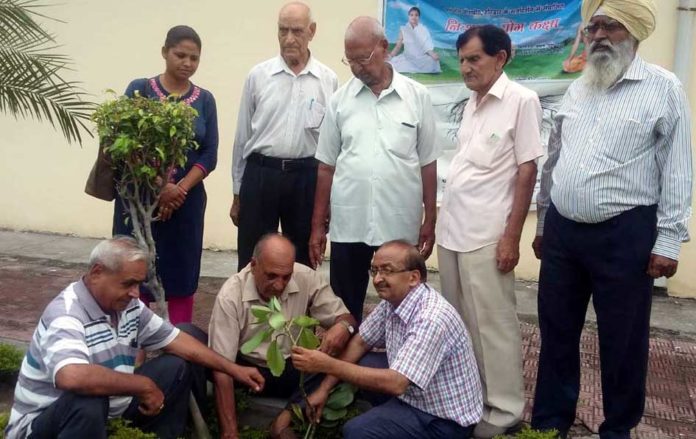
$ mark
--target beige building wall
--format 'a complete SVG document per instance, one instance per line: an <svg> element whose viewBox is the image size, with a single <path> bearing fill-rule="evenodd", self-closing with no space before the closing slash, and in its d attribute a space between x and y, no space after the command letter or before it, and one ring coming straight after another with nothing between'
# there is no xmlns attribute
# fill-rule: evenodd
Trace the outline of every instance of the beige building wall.
<svg viewBox="0 0 696 439"><path fill-rule="evenodd" d="M236 247L236 230L227 216L232 196L230 171L232 142L234 136L239 98L245 76L253 65L277 54L276 25L277 11L284 1L238 2L215 0L123 0L116 2L72 0L60 2L42 12L65 22L46 22L46 27L55 33L62 52L71 56L75 63L74 78L83 82L85 90L102 101L108 88L121 93L131 79L159 74L164 68L160 50L166 31L175 24L189 24L198 31L203 41L202 61L194 81L214 94L217 100L220 130L219 167L205 180L208 196L204 244L208 248L228 249ZM109 236L111 228L112 205L87 196L83 193L84 181L96 155L97 140L88 138L82 146L67 144L61 135L44 122L15 120L8 116L0 116L0 227L20 230L43 231L94 237ZM326 1L308 1L318 24L317 34L311 46L314 55L337 72L341 83L350 77L349 69L341 64L343 32L351 19L359 15L378 15L380 2L376 0ZM658 0L658 26L656 32L641 45L640 54L648 60L668 68L672 68L677 18L676 12L677 0ZM690 243L683 247L679 272L669 283L670 293L696 297L696 244ZM537 279L539 265L531 251L536 215L531 213L524 230L518 278ZM696 73L692 73L690 101L696 108ZM696 220L692 219L691 233L696 235ZM436 256L429 259L429 265L436 266Z"/></svg>

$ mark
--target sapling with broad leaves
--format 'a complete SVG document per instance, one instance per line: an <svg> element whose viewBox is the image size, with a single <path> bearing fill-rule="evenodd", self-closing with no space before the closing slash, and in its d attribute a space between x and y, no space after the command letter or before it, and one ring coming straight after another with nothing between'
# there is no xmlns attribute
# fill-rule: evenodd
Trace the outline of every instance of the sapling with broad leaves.
<svg viewBox="0 0 696 439"><path fill-rule="evenodd" d="M286 361L277 339L287 337L293 347L298 346L308 349L317 349L321 342L315 334L315 329L321 322L309 316L302 315L287 319L283 313L280 302L275 296L269 300L268 306L260 305L252 305L251 312L256 319L255 323L263 328L241 346L240 351L246 355L253 351L263 343L270 341L266 356L268 366L272 374L277 377L281 376L285 368ZM353 403L356 390L354 386L347 383L343 383L333 389L322 412L321 426L328 428L336 427L340 421L348 415L348 406ZM296 404L291 405L296 426L304 433L304 438L313 438L317 428L312 407L307 402L308 396L304 387L305 375L301 370L300 375L299 389L310 412L309 417L304 415L300 406Z"/></svg>

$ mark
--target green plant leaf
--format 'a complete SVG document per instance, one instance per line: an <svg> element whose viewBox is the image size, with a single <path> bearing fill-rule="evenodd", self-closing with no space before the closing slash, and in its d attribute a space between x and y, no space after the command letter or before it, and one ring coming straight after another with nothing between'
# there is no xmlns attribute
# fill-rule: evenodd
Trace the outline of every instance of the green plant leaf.
<svg viewBox="0 0 696 439"><path fill-rule="evenodd" d="M259 305L252 305L251 308L251 313L256 317L259 322L265 322L268 320L269 316L272 312L268 307Z"/></svg>
<svg viewBox="0 0 696 439"><path fill-rule="evenodd" d="M320 342L317 337L314 333L312 329L308 328L302 328L300 334L298 341L298 345L304 348L313 350L320 346Z"/></svg>
<svg viewBox="0 0 696 439"><path fill-rule="evenodd" d="M324 407L322 414L322 418L328 421L334 421L339 420L346 416L348 411L346 408L335 410L328 407Z"/></svg>
<svg viewBox="0 0 696 439"><path fill-rule="evenodd" d="M297 404L292 404L291 407L293 414L297 419L299 421L303 423L305 422L304 415L302 408Z"/></svg>
<svg viewBox="0 0 696 439"><path fill-rule="evenodd" d="M341 385L334 388L334 389L327 400L326 406L332 409L337 410L348 407L354 400L355 389L350 386L345 386Z"/></svg>
<svg viewBox="0 0 696 439"><path fill-rule="evenodd" d="M319 325L320 323L318 320L311 317L304 315L300 315L302 316L298 316L293 319L293 323L299 326L304 328L309 327L313 327Z"/></svg>
<svg viewBox="0 0 696 439"><path fill-rule="evenodd" d="M339 426L339 421L337 420L333 421L329 421L325 419L322 419L320 423L320 427L327 429L331 429L335 428Z"/></svg>
<svg viewBox="0 0 696 439"><path fill-rule="evenodd" d="M271 298L269 302L269 306L271 309L272 310L276 312L280 312L281 310L281 306L279 300L275 296Z"/></svg>
<svg viewBox="0 0 696 439"><path fill-rule="evenodd" d="M270 315L270 317L268 320L269 325L274 329L277 330L281 329L285 324L286 320L283 314L279 312L275 312Z"/></svg>
<svg viewBox="0 0 696 439"><path fill-rule="evenodd" d="M271 339L272 329L265 329L267 330L257 332L253 337L243 344L240 350L244 355L248 354L254 350L262 343Z"/></svg>
<svg viewBox="0 0 696 439"><path fill-rule="evenodd" d="M267 362L270 370L273 376L277 377L281 376L284 370L285 366L285 360L275 339L270 344L267 353Z"/></svg>

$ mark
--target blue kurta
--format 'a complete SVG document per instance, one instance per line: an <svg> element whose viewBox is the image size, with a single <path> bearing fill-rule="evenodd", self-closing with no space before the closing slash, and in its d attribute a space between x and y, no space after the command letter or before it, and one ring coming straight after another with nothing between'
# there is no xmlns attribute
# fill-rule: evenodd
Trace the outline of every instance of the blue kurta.
<svg viewBox="0 0 696 439"><path fill-rule="evenodd" d="M165 222L155 221L152 226L157 252L157 270L162 282L167 297L184 297L192 295L197 289L200 270L204 224L204 216L207 198L203 182L190 189L183 205ZM192 84L188 93L180 98L199 111L195 123L195 139L199 146L197 150L189 149L186 165L182 168L175 168L172 177L175 182L182 180L194 165L208 174L214 170L217 160L218 136L217 114L215 99L210 92ZM154 99L166 98L169 94L160 83L159 77L149 79L145 78L133 80L127 88L125 94L132 97L137 89L141 95ZM126 222L126 214L118 194L115 201L113 225L113 233L131 235L132 229L130 221Z"/></svg>

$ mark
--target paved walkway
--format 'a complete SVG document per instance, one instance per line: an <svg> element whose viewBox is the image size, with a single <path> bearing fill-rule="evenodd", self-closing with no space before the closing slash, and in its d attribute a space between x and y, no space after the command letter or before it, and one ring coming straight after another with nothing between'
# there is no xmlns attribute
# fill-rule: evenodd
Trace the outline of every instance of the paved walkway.
<svg viewBox="0 0 696 439"><path fill-rule="evenodd" d="M42 309L58 292L84 272L89 252L98 240L43 234L0 231L0 340L23 344L28 343ZM685 438L696 439L696 301L656 296L653 307L650 369L648 379L645 415L633 436L642 439ZM581 340L581 356L583 371L577 421L574 437L594 436L602 419L598 348L591 310L587 326ZM529 420L540 343L535 313L536 284L520 281L517 285L518 309L522 322L525 386L527 401L524 419ZM206 329L216 292L236 266L235 253L204 251L201 285L195 301L194 322ZM428 278L435 287L439 286L438 273L431 273ZM0 410L4 410L3 404L0 400ZM377 299L371 295L372 304ZM321 271L328 268L326 263Z"/></svg>

